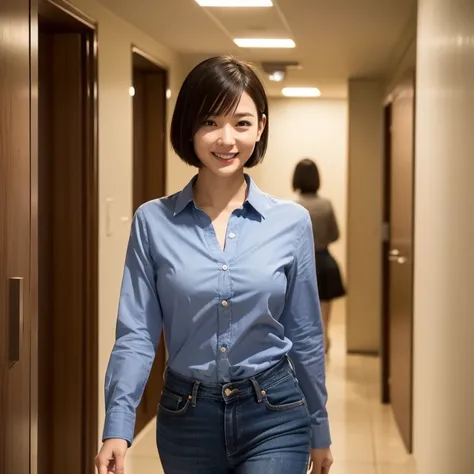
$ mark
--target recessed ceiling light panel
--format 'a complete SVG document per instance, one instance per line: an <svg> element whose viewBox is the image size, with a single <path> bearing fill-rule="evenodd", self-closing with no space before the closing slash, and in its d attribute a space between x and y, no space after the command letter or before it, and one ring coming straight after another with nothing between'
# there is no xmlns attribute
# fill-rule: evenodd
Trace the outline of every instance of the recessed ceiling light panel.
<svg viewBox="0 0 474 474"><path fill-rule="evenodd" d="M263 7L272 7L273 5L272 0L194 0L202 7Z"/></svg>
<svg viewBox="0 0 474 474"><path fill-rule="evenodd" d="M234 43L238 46L242 48L293 48L296 46L294 40L287 38L234 38Z"/></svg>
<svg viewBox="0 0 474 474"><path fill-rule="evenodd" d="M282 94L287 97L320 97L321 93L319 89L315 87L286 87L282 89Z"/></svg>

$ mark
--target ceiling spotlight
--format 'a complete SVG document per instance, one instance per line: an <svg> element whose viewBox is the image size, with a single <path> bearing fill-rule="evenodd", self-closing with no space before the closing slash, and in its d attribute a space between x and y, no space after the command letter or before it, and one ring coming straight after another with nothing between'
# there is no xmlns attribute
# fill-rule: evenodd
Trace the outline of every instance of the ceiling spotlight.
<svg viewBox="0 0 474 474"><path fill-rule="evenodd" d="M269 75L269 79L272 81L277 82L281 82L284 80L285 76L285 72L283 71L275 71Z"/></svg>

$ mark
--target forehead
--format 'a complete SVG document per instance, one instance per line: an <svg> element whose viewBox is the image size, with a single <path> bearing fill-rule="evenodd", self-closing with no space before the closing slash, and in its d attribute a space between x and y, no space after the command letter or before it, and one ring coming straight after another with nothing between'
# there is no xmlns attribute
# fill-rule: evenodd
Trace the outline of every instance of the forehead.
<svg viewBox="0 0 474 474"><path fill-rule="evenodd" d="M244 112L248 111L251 112L255 112L257 109L256 105L253 100L247 92L243 92L240 98L240 100L237 106L236 111L237 112Z"/></svg>

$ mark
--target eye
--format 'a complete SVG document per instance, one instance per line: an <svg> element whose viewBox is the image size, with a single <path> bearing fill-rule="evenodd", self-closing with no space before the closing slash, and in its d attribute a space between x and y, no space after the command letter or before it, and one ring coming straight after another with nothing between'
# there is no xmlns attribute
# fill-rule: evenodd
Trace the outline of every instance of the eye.
<svg viewBox="0 0 474 474"><path fill-rule="evenodd" d="M212 120L208 120L210 119L203 121L203 126L214 126L215 124L216 123Z"/></svg>
<svg viewBox="0 0 474 474"><path fill-rule="evenodd" d="M242 127L250 127L252 125L249 121L245 120L243 120L238 122L237 126Z"/></svg>

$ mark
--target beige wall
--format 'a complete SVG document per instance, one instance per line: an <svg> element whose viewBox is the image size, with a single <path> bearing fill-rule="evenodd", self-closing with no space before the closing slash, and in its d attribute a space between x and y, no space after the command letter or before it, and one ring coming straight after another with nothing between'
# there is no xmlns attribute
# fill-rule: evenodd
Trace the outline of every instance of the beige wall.
<svg viewBox="0 0 474 474"><path fill-rule="evenodd" d="M381 269L380 262L381 236L383 159L383 110L384 86L383 81L367 80L349 80L349 173L348 196L348 229L347 264L348 286L346 326L347 347L350 352L378 352L380 344Z"/></svg>
<svg viewBox="0 0 474 474"><path fill-rule="evenodd" d="M474 2L462 0L419 0L416 119L415 219L414 302L414 451L420 474L471 474L474 470L474 370L474 317L473 300L474 278L474 214L471 207L474 200L473 180L474 174L474 134L472 130L472 119L474 107Z"/></svg>
<svg viewBox="0 0 474 474"><path fill-rule="evenodd" d="M99 242L99 431L101 436L104 415L103 392L103 383L105 371L111 349L114 341L116 313L126 245L128 240L132 206L132 100L129 94L132 74L131 63L131 48L133 43L165 67L169 73L171 96L168 113L170 113L179 87L182 81L180 57L168 49L158 44L131 25L113 14L94 0L72 0L74 5L98 22L99 80L98 88L99 106L99 223L100 227ZM178 188L185 178L187 171L169 150L168 185L171 190ZM106 222L111 223L107 233Z"/></svg>
<svg viewBox="0 0 474 474"><path fill-rule="evenodd" d="M295 165L301 158L308 157L314 159L320 170L322 182L320 194L332 200L341 230L341 239L330 248L341 265L341 269L345 275L346 254L347 154L347 100L284 99L271 98L269 103L270 113L270 133L267 154L264 162L250 173L265 192L286 199L293 199L297 198L291 187L292 177Z"/></svg>

